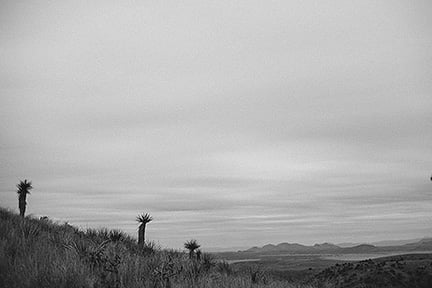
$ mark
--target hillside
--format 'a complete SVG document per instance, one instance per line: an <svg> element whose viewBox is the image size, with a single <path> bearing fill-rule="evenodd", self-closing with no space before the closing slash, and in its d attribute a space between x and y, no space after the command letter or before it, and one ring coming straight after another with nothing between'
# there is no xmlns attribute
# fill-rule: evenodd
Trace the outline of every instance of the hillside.
<svg viewBox="0 0 432 288"><path fill-rule="evenodd" d="M230 265L204 252L200 257L191 257L185 252L158 248L154 243L148 243L143 247L138 246L135 239L118 230L90 229L83 231L66 223L60 224L47 219L23 218L0 207L0 287L17 288L27 287L102 288L136 288L192 288L196 287L211 288L221 287L230 288L278 288L313 287L336 288L384 287L400 288L404 287L421 288L432 287L432 254L403 255L358 262L340 263L333 260L323 260L318 257L289 256L290 266L289 271L284 269L284 263L280 257L268 257L258 262L243 262ZM296 244L282 243L278 245L265 246L267 250L278 249L293 249L300 252L306 249L325 250L340 249L327 243L310 246ZM425 240L413 245L409 244L406 249L421 249L429 247L430 241ZM353 248L363 252L377 247L369 245L361 245ZM309 277L305 283L304 276Z"/></svg>
<svg viewBox="0 0 432 288"><path fill-rule="evenodd" d="M190 258L187 253L171 250L162 250L152 243L147 243L143 249L138 246L135 239L120 231L103 229L82 231L72 225L55 223L47 219L33 219L29 217L23 218L0 207L0 287L16 288L33 287L56 288L60 287L85 288L124 288L141 288L200 287L209 288L224 287L229 288L258 287L299 287L287 282L274 280L264 272L257 269L249 269L245 271L234 271L231 266L224 262L216 261L211 255L204 253L199 257Z"/></svg>
<svg viewBox="0 0 432 288"><path fill-rule="evenodd" d="M318 287L320 287L319 283L328 283L323 287L346 288L362 288L366 287L373 288L381 288L385 287L400 288L427 288L432 287L432 254L409 254L406 255L386 257L372 260L368 260L352 263L337 264L324 270L314 277L313 282L318 283Z"/></svg>

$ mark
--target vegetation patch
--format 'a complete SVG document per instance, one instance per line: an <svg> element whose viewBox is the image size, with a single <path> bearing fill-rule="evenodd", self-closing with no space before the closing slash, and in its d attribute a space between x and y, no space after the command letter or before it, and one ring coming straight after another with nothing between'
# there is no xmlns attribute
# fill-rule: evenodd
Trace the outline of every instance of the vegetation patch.
<svg viewBox="0 0 432 288"><path fill-rule="evenodd" d="M45 216L40 219L19 216L0 207L0 287L17 288L32 287L63 288L121 288L125 287L136 288L178 288L201 287L207 288L224 287L228 288L257 287L281 288L286 287L314 287L310 285L302 286L273 279L259 269L235 270L228 263L215 259L212 255L200 252L200 246L196 240L190 240L185 243L186 252L160 248L152 242L140 242L119 230L97 229L88 229L84 231L68 224L55 223ZM151 216L144 214L139 219L140 224L147 223Z"/></svg>

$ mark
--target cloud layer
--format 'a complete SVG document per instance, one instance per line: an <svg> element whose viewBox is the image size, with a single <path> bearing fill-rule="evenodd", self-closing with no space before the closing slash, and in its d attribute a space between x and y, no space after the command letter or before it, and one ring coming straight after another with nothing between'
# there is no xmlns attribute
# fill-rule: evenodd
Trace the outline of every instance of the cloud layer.
<svg viewBox="0 0 432 288"><path fill-rule="evenodd" d="M149 212L156 218L148 227L149 238L160 242L163 246L180 247L185 240L196 237L205 247L245 247L285 241L311 243L323 241L373 241L388 238L412 238L426 236L430 230L432 155L430 151L432 140L432 36L431 9L429 1L366 1L358 2L260 1L208 1L120 3L73 1L27 3L18 1L2 1L0 9L0 138L0 197L2 206L16 208L15 184L24 177L33 180L35 188L30 198L28 211L87 227L105 226L124 229L133 235L136 231L135 216L141 212Z"/></svg>

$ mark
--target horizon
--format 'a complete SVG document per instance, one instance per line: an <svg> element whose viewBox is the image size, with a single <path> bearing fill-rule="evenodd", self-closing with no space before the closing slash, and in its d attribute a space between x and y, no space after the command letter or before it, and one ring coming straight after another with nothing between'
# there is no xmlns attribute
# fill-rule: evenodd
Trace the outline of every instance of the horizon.
<svg viewBox="0 0 432 288"><path fill-rule="evenodd" d="M383 243L393 242L397 242L414 243L424 240L432 240L432 236L422 236L424 237L416 238L392 239L383 239L371 242L331 242L327 241L321 242L309 242L307 243L289 242L286 241L277 243L267 243L262 245L229 247L228 246L214 247L201 247L204 252L216 253L229 252L234 252L245 251L249 249L256 248L262 248L269 245L273 246L277 246L281 244L298 244L304 246L310 247L315 245L330 244L338 246L342 248L348 247L352 247L360 245L373 245L378 247L395 246L405 245L403 244L394 244L388 245ZM69 222L51 218L46 215L39 215L29 214L25 216L35 219L39 219L41 217L46 217L55 224L58 225L68 224L71 225ZM100 227L87 227L77 226L80 230L85 231L88 229L105 229L106 227L98 226ZM176 249L184 251L188 250L183 247L176 247L176 248L160 246L160 248L165 249ZM137 233L132 234L126 232L128 235L137 240ZM12 209L0 207L14 213L18 212ZM153 242L157 245L162 245L157 241ZM119 229L119 230L124 232L123 230Z"/></svg>
<svg viewBox="0 0 432 288"><path fill-rule="evenodd" d="M428 237L432 221L432 152L432 3L425 1L374 1L350 2L276 1L265 3L258 1L204 1L128 3L72 1L27 3L23 1L0 1L0 140L0 206L18 211L16 184L23 179L32 180L34 188L27 199L27 213L68 222L79 227L120 229L136 237L138 226L134 218L141 213L150 213L155 220L147 225L146 237L162 246L182 249L185 241L195 238L203 247L250 247L285 242L312 245L316 243L375 242L390 239L412 239Z"/></svg>

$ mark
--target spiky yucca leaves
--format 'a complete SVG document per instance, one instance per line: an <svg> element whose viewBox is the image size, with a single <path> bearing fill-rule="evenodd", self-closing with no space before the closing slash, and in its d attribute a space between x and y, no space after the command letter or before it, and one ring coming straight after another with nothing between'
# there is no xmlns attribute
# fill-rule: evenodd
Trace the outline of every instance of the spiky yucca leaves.
<svg viewBox="0 0 432 288"><path fill-rule="evenodd" d="M184 243L184 247L189 250L189 257L190 259L194 258L195 252L195 250L199 248L200 246L195 239L193 239Z"/></svg>
<svg viewBox="0 0 432 288"><path fill-rule="evenodd" d="M153 220L152 216L148 213L142 214L137 216L136 221L137 219L137 222L146 224L152 221Z"/></svg>
<svg viewBox="0 0 432 288"><path fill-rule="evenodd" d="M30 190L33 188L32 185L31 181L27 181L26 178L24 181L20 181L20 183L16 185L16 186L18 190L17 190L19 205L18 204L19 208L21 217L25 217L26 203L27 205L26 200L27 194L30 194Z"/></svg>
<svg viewBox="0 0 432 288"><path fill-rule="evenodd" d="M145 232L146 224L152 221L153 219L151 215L147 213L143 214L137 216L136 221L140 224L138 232L138 243L141 247L144 246L145 242Z"/></svg>

